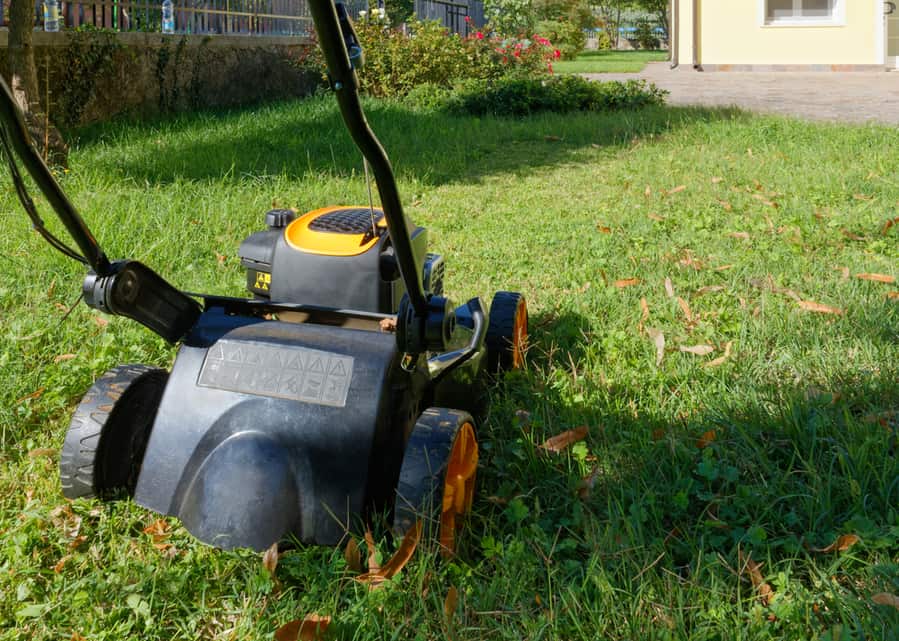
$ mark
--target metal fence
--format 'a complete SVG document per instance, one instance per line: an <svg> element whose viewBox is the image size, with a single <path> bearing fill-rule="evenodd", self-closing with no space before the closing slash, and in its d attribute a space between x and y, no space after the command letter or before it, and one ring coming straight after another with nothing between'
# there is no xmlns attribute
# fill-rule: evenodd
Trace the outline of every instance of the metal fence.
<svg viewBox="0 0 899 641"><path fill-rule="evenodd" d="M174 0L175 32L185 34L282 35L306 35L313 29L306 0ZM60 1L60 24L70 29L86 25L121 32L136 31L161 32L161 0L98 0L94 1ZM0 20L3 26L8 26L8 0L4 0L0 8ZM35 0L36 25L42 25L43 0Z"/></svg>
<svg viewBox="0 0 899 641"><path fill-rule="evenodd" d="M436 20L441 22L450 30L463 36L467 36L469 32L483 27L485 23L484 8L483 2L476 0L469 0L465 2L446 0L415 0L414 7L415 16L422 20Z"/></svg>

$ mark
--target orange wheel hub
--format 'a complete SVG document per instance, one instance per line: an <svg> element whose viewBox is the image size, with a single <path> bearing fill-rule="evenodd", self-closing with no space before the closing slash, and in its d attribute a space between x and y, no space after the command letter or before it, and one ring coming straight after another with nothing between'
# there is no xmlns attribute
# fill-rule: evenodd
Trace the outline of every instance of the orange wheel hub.
<svg viewBox="0 0 899 641"><path fill-rule="evenodd" d="M467 421L461 426L454 442L445 477L440 526L440 536L441 552L445 557L454 554L456 548L455 539L457 530L461 525L461 517L470 512L473 501L478 455L478 447L473 425Z"/></svg>

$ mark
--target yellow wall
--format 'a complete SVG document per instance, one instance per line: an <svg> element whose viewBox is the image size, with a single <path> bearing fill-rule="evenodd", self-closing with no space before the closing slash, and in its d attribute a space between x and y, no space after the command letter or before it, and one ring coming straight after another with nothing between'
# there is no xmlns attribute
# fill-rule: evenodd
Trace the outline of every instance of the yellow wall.
<svg viewBox="0 0 899 641"><path fill-rule="evenodd" d="M700 63L711 65L737 64L756 65L870 65L884 63L884 47L881 32L883 0L841 0L845 5L845 23L841 26L766 26L759 23L759 0L700 0L699 18L700 30ZM692 0L680 0L679 61L681 65L690 65L693 60Z"/></svg>

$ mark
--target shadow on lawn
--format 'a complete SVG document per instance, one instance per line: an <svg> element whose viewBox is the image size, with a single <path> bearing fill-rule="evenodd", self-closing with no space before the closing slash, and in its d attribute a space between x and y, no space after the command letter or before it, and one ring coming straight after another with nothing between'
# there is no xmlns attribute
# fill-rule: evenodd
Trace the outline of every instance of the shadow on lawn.
<svg viewBox="0 0 899 641"><path fill-rule="evenodd" d="M585 367L586 340L600 330L588 319L571 313L535 318L529 373L509 375L484 431L485 451L480 469L482 501L472 535L475 547L485 534L500 542L523 537L531 548L520 566L505 568L511 576L528 576L527 560L551 559L552 583L562 599L568 589L583 590L579 600L600 602L605 598L591 590L605 590L632 597L635 626L642 622L649 634L657 614L641 596L648 588L682 630L693 628L703 613L682 603L689 590L718 591L725 585L736 596L741 580L748 607L757 602L747 576L736 578L740 552L763 564L765 576L783 596L774 611L780 623L769 625L772 632L802 618L821 630L850 621L877 637L885 630L899 630L899 611L870 604L871 593L895 592L896 510L899 500L899 375L895 369L827 381L828 390L761 382L769 387L740 395L738 362L713 373L700 367L694 371L698 399L695 412L672 419L654 407L646 410L646 395L632 385L598 382L595 373L581 382L573 371ZM585 450L558 455L545 453L537 446L548 437L580 425L589 426ZM814 552L850 532L863 542L838 564L835 556ZM723 373L738 387L729 395L721 393L713 381ZM624 634L622 628L596 628L597 638ZM871 336L889 334L889 327L867 327ZM647 386L674 384L673 378L658 377Z"/></svg>
<svg viewBox="0 0 899 641"><path fill-rule="evenodd" d="M361 157L349 137L332 100L327 97L248 110L219 113L206 112L169 121L160 120L146 124L123 123L83 130L80 154L87 153L108 134L127 142L115 146L127 149L123 158L104 154L95 161L103 172L157 184L177 180L219 180L225 177L284 175L291 178L325 174L343 176L362 173ZM412 111L395 104L371 101L367 111L372 127L386 148L399 178L414 179L427 184L444 184L504 172L554 165L567 159L576 150L587 147L625 147L635 140L658 135L695 123L737 118L741 112L727 109L649 108L635 111L581 114L542 114L523 119L456 117L435 113Z"/></svg>

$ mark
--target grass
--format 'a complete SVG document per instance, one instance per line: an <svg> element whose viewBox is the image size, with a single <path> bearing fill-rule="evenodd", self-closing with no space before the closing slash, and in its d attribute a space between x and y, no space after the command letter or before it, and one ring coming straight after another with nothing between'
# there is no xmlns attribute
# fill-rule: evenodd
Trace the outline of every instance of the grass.
<svg viewBox="0 0 899 641"><path fill-rule="evenodd" d="M584 51L574 60L563 60L553 63L554 73L637 73L642 71L648 62L664 61L668 59L668 51L647 51L641 50L629 51L604 50L600 51Z"/></svg>
<svg viewBox="0 0 899 641"><path fill-rule="evenodd" d="M506 288L526 293L533 317L526 370L508 377L480 431L482 446L478 496L459 558L441 563L428 543L390 584L372 593L351 579L341 550L310 548L285 553L273 582L256 554L218 551L198 544L173 520L162 544L143 531L159 517L128 502L63 501L55 468L70 411L94 378L119 362L171 363L174 350L126 319L104 318L75 302L83 271L42 244L19 211L8 181L3 183L0 300L0 639L267 639L278 626L311 612L333 616L333 639L898 639L899 610L871 601L876 593L899 594L899 473L896 409L899 405L899 302L886 296L897 287L857 278L861 272L899 276L899 226L882 233L887 220L899 216L895 129L814 124L721 111L660 108L622 114L545 115L524 120L445 118L371 102L370 119L391 154L412 219L431 228L433 248L448 257L447 289L456 301ZM235 250L273 202L300 208L367 201L361 165L329 99L137 124L112 124L82 132L63 182L111 256L140 258L187 290L240 294L244 281ZM587 439L559 455L545 455L538 446L550 435L588 425ZM765 607L746 567L749 557L775 596ZM816 552L846 533L861 541L842 552ZM804 311L796 298L841 308L843 315ZM458 589L458 606L447 618L443 603L451 587ZM647 327L666 337L661 363ZM716 351L699 357L678 348L710 344Z"/></svg>

